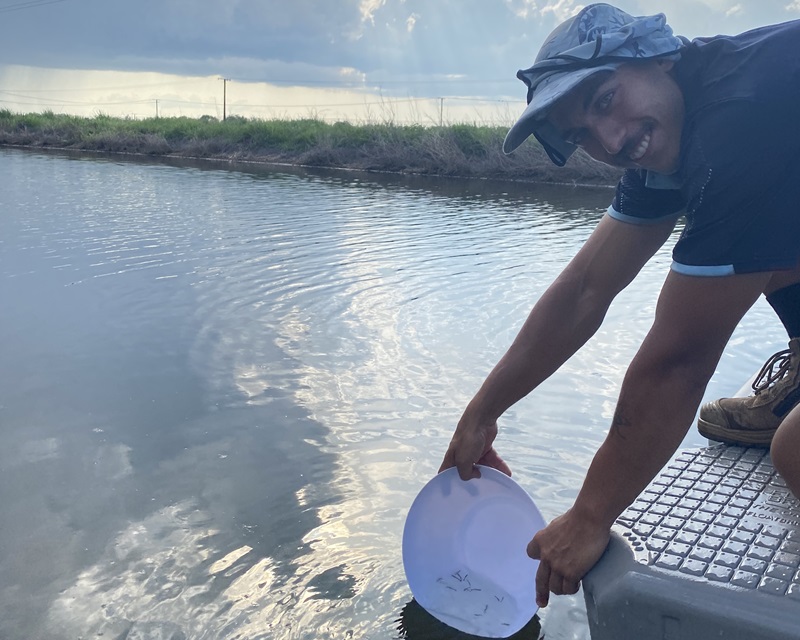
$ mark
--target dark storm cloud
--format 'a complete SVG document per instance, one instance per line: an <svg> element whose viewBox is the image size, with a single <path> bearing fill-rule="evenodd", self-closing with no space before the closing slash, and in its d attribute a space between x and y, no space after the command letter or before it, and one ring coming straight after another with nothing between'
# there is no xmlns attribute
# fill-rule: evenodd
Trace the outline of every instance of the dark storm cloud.
<svg viewBox="0 0 800 640"><path fill-rule="evenodd" d="M136 2L117 0L67 0L56 3L0 14L0 63L51 67L158 71L183 74L224 75L240 80L309 83L338 83L366 77L367 86L379 86L388 92L409 90L409 80L417 93L444 76L467 76L468 80L456 93L479 81L503 76L514 83L513 75L518 65L532 57L532 48L506 0L386 0L226 0L140 0ZM356 73L342 76L341 68L352 68Z"/></svg>
<svg viewBox="0 0 800 640"><path fill-rule="evenodd" d="M357 81L390 93L486 95L519 91L514 76L516 69L530 64L543 37L561 20L581 5L573 0L247 0L62 0L15 11L2 10L22 3L0 0L0 64L20 64L46 67L154 71L183 74L222 75L239 80L307 84L340 84ZM678 32L690 36L734 30L800 16L800 0L675 0L669 3L652 0L620 0L619 5L636 15L665 11ZM343 68L354 72L342 75Z"/></svg>

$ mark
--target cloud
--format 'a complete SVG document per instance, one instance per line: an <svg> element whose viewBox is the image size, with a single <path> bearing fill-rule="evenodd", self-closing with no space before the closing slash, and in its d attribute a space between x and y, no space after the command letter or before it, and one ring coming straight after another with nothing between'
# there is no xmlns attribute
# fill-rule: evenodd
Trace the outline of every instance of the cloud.
<svg viewBox="0 0 800 640"><path fill-rule="evenodd" d="M116 60L123 68L130 69L153 67L160 68L170 68L174 74L190 76L224 76L239 82L267 82L284 85L327 86L356 88L366 86L367 77L363 72L353 67L327 66L299 61L288 61L276 59L263 59L252 57L212 57L199 59L195 58L159 58L135 56L136 57L121 57Z"/></svg>
<svg viewBox="0 0 800 640"><path fill-rule="evenodd" d="M532 62L539 44L556 25L586 4L575 0L332 0L326 3L315 0L228 0L140 0L136 3L118 3L96 0L43 5L4 14L0 26L0 58L4 63L42 67L150 71L176 74L221 75L237 80L333 82L360 77L368 84L397 95L507 95L515 90L514 72ZM667 5L661 0L617 0L620 7L636 16L664 12L676 32L689 37L736 32L788 18L790 13L800 11L800 0L674 0ZM463 79L457 87L443 79L455 76ZM501 92L496 81L505 78L509 82Z"/></svg>
<svg viewBox="0 0 800 640"><path fill-rule="evenodd" d="M540 9L541 14L544 15L551 12L560 22L565 20L579 11L584 6L573 1L575 0L558 0L558 2L552 3L546 3L546 5Z"/></svg>
<svg viewBox="0 0 800 640"><path fill-rule="evenodd" d="M525 19L533 19L535 20L550 14L556 18L559 23L572 16L585 6L573 0L558 0L554 2L544 2L540 0L505 0L510 10L519 17Z"/></svg>
<svg viewBox="0 0 800 640"><path fill-rule="evenodd" d="M378 9L379 9L386 4L386 0L361 0L359 8L361 15L361 22L368 22L375 25L374 16Z"/></svg>

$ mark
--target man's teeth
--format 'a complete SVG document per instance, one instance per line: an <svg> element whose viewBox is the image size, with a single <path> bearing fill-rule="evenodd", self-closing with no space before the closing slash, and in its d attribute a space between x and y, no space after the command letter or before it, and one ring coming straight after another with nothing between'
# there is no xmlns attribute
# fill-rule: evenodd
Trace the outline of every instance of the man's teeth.
<svg viewBox="0 0 800 640"><path fill-rule="evenodd" d="M644 136L637 147L629 156L632 161L637 161L642 158L648 149L651 138L649 131Z"/></svg>

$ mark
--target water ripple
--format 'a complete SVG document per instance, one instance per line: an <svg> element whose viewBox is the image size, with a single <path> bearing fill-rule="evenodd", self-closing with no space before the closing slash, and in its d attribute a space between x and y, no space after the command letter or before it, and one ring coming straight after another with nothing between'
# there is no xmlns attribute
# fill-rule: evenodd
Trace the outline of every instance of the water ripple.
<svg viewBox="0 0 800 640"><path fill-rule="evenodd" d="M403 521L414 495L435 472L461 410L515 335L534 302L587 237L609 200L609 191L499 186L480 181L379 180L365 177L111 162L0 150L0 295L8 304L0 321L3 445L0 449L0 484L9 526L0 531L0 637L73 637L272 638L371 637L435 637L435 625L415 615L399 558ZM549 519L568 507L606 430L625 368L648 328L670 256L666 247L612 306L602 330L561 371L503 417L498 446ZM758 305L734 336L735 351L725 356L709 395L739 387L742 366L750 372L783 340L764 307ZM541 620L548 638L586 638L585 612L579 598L556 599Z"/></svg>

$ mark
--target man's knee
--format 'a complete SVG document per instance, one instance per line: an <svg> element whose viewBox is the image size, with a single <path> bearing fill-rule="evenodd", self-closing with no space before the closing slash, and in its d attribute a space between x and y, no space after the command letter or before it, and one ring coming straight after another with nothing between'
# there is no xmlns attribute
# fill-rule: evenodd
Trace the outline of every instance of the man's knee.
<svg viewBox="0 0 800 640"><path fill-rule="evenodd" d="M792 410L782 422L771 442L770 452L773 464L778 471L796 495L800 486L800 404Z"/></svg>

